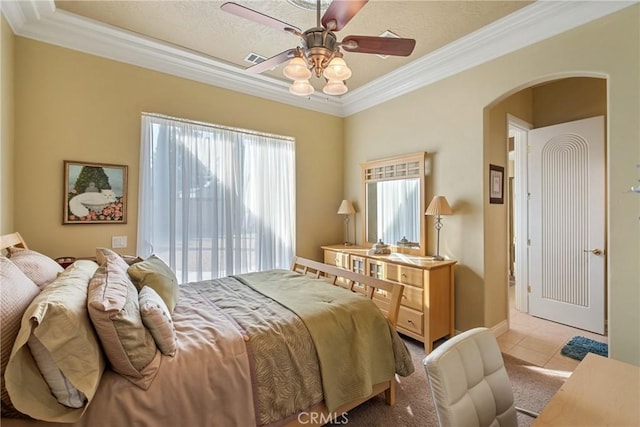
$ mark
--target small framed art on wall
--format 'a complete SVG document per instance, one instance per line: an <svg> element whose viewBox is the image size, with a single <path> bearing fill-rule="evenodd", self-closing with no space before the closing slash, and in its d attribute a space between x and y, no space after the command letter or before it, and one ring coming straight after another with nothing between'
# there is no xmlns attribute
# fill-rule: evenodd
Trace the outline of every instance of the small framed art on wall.
<svg viewBox="0 0 640 427"><path fill-rule="evenodd" d="M489 196L491 204L504 204L504 167L499 166L491 164L489 166Z"/></svg>
<svg viewBox="0 0 640 427"><path fill-rule="evenodd" d="M125 224L127 219L127 166L102 163L95 163L64 160L64 167L63 224Z"/></svg>

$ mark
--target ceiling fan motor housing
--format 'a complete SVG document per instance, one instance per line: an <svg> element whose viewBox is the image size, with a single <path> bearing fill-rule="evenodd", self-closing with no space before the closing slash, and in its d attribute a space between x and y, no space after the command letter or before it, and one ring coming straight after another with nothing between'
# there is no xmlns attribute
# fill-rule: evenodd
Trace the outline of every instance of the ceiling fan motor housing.
<svg viewBox="0 0 640 427"><path fill-rule="evenodd" d="M320 27L307 30L303 34L303 39L308 60L310 61L317 77L321 76L323 71L327 66L338 50L337 36L332 32L326 30L323 28Z"/></svg>

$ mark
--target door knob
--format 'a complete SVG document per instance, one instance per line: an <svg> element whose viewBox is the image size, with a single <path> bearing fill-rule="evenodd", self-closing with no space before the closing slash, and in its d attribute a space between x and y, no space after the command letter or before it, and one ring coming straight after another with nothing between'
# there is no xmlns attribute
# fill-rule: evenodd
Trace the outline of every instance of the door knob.
<svg viewBox="0 0 640 427"><path fill-rule="evenodd" d="M599 249L595 248L597 249L588 250L584 250L584 252L590 252L595 255L602 255L603 253L603 251Z"/></svg>

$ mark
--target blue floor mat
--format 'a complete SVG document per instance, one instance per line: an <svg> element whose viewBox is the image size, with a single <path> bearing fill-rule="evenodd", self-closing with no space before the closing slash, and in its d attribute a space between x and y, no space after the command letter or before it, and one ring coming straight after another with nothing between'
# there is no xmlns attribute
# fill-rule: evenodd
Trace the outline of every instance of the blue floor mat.
<svg viewBox="0 0 640 427"><path fill-rule="evenodd" d="M582 360L589 352L606 357L608 356L608 344L599 342L585 337L575 336L561 349L561 354L577 360Z"/></svg>

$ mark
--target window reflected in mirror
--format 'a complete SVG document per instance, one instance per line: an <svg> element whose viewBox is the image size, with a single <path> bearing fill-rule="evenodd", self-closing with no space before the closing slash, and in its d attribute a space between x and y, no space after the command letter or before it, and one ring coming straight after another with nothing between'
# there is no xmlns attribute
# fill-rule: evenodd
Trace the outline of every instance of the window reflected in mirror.
<svg viewBox="0 0 640 427"><path fill-rule="evenodd" d="M367 183L367 192L366 196L367 204L367 242L375 242L381 240L385 243L401 247L414 248L420 248L420 180L416 179L408 179L372 182Z"/></svg>

